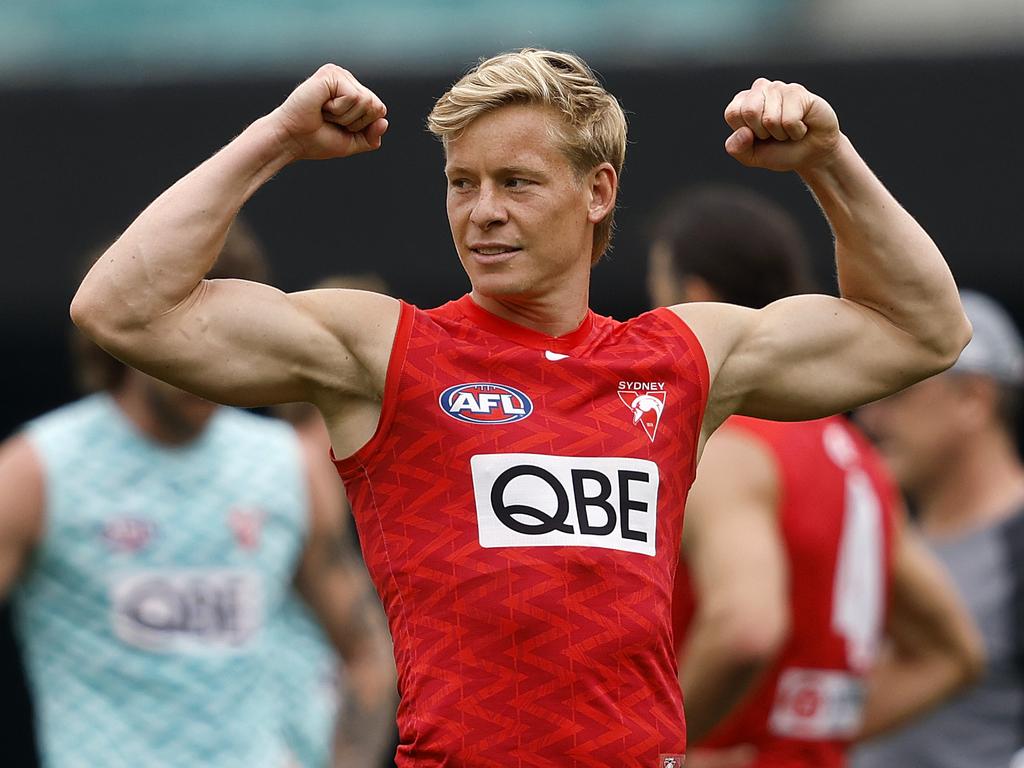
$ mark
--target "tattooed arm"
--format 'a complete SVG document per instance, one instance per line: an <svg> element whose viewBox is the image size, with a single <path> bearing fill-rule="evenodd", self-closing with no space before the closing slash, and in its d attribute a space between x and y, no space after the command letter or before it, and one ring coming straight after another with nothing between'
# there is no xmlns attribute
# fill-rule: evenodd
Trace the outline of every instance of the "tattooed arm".
<svg viewBox="0 0 1024 768"><path fill-rule="evenodd" d="M380 603L347 530L346 509L341 484L320 447L305 441L311 501L310 531L297 576L297 587L320 620L327 635L345 663L349 685L340 719L338 764L358 768L379 766L384 750L389 746L395 722L396 686L391 644Z"/></svg>

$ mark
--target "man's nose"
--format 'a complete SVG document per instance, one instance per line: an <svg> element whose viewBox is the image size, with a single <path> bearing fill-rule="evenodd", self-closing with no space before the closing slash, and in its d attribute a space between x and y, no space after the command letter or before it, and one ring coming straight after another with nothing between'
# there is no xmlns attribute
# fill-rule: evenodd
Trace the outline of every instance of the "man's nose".
<svg viewBox="0 0 1024 768"><path fill-rule="evenodd" d="M471 222L481 229L487 229L495 225L505 223L508 219L506 206L499 191L492 184L482 184L475 201L470 217Z"/></svg>

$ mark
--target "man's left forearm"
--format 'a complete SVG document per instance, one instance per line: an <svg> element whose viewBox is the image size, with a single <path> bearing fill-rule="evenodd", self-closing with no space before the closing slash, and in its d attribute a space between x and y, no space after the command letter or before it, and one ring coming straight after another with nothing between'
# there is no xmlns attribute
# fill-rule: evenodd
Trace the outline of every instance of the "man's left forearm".
<svg viewBox="0 0 1024 768"><path fill-rule="evenodd" d="M835 234L837 268L841 295L846 299L870 308L915 339L925 353L934 356L937 371L951 365L970 337L970 327L960 304L956 284L941 253L929 235L886 189L859 155L846 137L842 136L835 151L825 160L810 169L801 169L801 176L820 204Z"/></svg>
<svg viewBox="0 0 1024 768"><path fill-rule="evenodd" d="M396 699L391 668L390 653L387 659L373 658L361 659L351 666L348 678L349 687L339 719L336 744L336 765L345 766L374 768L379 765L392 736L395 722ZM374 649L370 654L376 656L380 653Z"/></svg>

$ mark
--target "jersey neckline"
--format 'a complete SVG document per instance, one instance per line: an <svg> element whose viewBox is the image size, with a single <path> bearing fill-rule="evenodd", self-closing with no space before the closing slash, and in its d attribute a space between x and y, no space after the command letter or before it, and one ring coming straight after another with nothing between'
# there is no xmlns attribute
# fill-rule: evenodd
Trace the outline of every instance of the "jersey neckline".
<svg viewBox="0 0 1024 768"><path fill-rule="evenodd" d="M574 330L561 336L551 336L502 318L488 311L477 304L469 293L452 303L469 320L482 329L525 347L559 353L569 352L584 342L590 335L595 325L595 313L589 308L580 325Z"/></svg>

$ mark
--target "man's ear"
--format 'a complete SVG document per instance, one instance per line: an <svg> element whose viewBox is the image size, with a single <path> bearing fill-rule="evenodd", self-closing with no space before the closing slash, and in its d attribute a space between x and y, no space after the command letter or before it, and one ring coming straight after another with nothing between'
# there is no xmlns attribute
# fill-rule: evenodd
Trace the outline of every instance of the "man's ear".
<svg viewBox="0 0 1024 768"><path fill-rule="evenodd" d="M616 171L610 163L604 162L595 167L587 176L590 199L588 207L588 220L595 225L601 222L611 214L615 206L618 184L618 179Z"/></svg>

